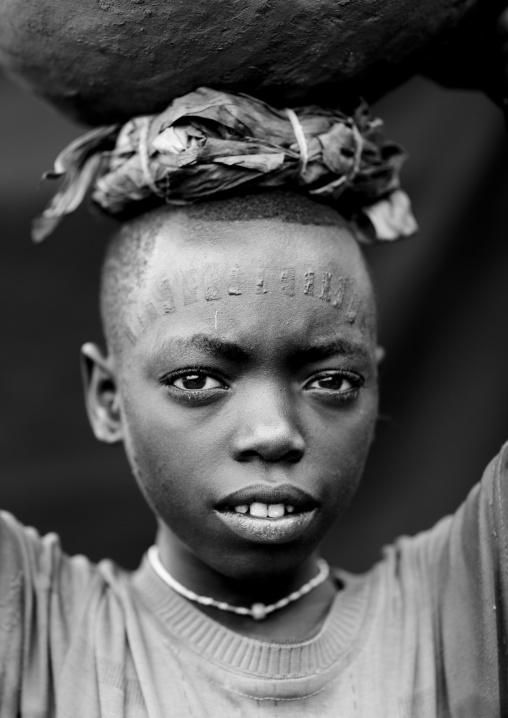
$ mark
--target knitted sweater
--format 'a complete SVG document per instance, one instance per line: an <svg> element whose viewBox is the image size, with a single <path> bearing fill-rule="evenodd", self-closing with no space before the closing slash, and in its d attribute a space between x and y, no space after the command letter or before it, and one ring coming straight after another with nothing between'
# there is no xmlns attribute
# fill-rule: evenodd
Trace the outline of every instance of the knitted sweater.
<svg viewBox="0 0 508 718"><path fill-rule="evenodd" d="M0 522L0 718L93 718L252 717L423 718L486 718L508 716L507 632L506 619L508 613L507 448L503 450L454 516L443 519L433 529L412 538L402 538L385 550L382 560L363 576L336 571L342 586L318 635L302 643L272 643L247 638L223 627L171 590L154 574L146 559L135 573L124 572L108 561L95 566L83 557L66 557L53 534L42 538L3 513Z"/></svg>

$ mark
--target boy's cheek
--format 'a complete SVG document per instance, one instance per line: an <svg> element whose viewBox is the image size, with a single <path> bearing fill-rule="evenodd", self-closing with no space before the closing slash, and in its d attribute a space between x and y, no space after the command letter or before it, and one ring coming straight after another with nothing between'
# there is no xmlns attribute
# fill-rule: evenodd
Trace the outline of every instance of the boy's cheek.
<svg viewBox="0 0 508 718"><path fill-rule="evenodd" d="M323 472L336 470L336 480L329 483L328 489L333 500L333 510L336 516L342 515L349 505L359 485L374 437L377 414L377 394L371 396L367 406L348 425L347 431L340 432L340 440L330 438L321 446L321 467Z"/></svg>

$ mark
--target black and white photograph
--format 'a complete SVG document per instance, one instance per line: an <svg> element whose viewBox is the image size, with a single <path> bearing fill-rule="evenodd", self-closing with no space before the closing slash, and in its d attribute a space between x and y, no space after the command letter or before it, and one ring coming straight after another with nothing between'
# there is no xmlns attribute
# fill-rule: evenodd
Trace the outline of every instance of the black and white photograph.
<svg viewBox="0 0 508 718"><path fill-rule="evenodd" d="M508 718L508 6L505 0L184 0L0 0L0 476L0 718Z"/></svg>

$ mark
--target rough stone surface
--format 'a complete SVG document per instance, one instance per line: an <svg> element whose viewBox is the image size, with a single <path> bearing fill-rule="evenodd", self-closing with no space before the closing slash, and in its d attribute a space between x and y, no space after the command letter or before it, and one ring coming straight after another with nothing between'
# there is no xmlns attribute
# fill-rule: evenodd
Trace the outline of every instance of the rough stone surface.
<svg viewBox="0 0 508 718"><path fill-rule="evenodd" d="M0 0L0 64L18 81L85 123L97 124L161 110L172 98L204 85L228 90L249 92L273 102L293 105L312 100L334 105L338 91L360 90L372 98L403 78L436 45L445 42L464 23L472 25L474 31L493 22L501 2L493 0L269 0ZM468 55L472 47L466 42Z"/></svg>

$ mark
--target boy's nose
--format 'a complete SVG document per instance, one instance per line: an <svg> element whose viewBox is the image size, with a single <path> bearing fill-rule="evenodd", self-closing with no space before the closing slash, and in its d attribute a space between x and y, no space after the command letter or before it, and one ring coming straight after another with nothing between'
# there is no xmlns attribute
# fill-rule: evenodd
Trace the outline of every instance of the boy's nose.
<svg viewBox="0 0 508 718"><path fill-rule="evenodd" d="M289 397L282 392L268 388L254 392L252 396L243 398L237 422L233 445L234 458L238 461L248 461L256 458L268 462L282 462L296 463L303 457L305 450L305 440L297 424L297 419L295 409L292 405Z"/></svg>

